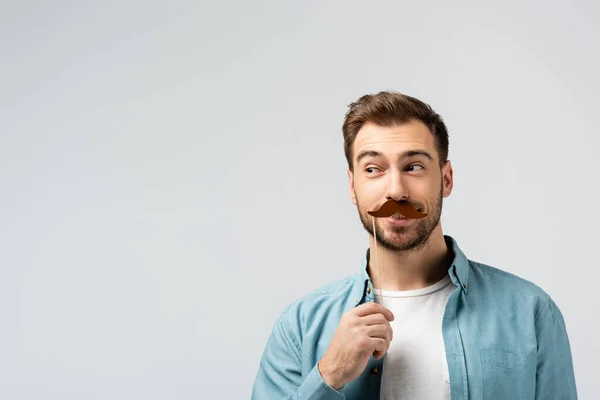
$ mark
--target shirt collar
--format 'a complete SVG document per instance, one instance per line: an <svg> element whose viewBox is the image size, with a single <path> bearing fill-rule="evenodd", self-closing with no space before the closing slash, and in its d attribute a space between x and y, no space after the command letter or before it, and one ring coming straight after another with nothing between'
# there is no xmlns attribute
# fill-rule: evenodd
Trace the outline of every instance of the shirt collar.
<svg viewBox="0 0 600 400"><path fill-rule="evenodd" d="M448 247L454 254L454 258L448 270L448 273L453 283L462 289L463 293L467 294L469 271L469 261L458 245L457 241L450 236L444 234L444 238ZM367 248L365 257L362 262L358 288L356 290L357 296L355 306L359 305L364 301L374 301L374 296L373 285L367 272L367 268L371 250Z"/></svg>

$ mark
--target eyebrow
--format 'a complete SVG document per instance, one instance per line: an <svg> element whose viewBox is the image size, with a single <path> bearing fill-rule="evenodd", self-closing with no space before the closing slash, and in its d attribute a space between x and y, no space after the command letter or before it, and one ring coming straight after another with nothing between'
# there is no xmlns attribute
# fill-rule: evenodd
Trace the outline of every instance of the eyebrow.
<svg viewBox="0 0 600 400"><path fill-rule="evenodd" d="M400 159L403 159L421 155L424 156L430 160L433 160L433 158L429 152L422 150L407 150L400 154ZM383 153L375 150L364 150L358 154L356 162L358 164L363 158L368 157L378 158L383 157Z"/></svg>

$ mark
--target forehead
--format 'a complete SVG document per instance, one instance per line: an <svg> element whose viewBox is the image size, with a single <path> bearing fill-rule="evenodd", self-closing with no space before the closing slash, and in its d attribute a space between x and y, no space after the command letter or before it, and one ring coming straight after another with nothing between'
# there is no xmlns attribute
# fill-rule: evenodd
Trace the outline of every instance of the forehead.
<svg viewBox="0 0 600 400"><path fill-rule="evenodd" d="M367 150L374 150L380 152L385 156L391 158L407 150L424 150L430 153L433 157L437 157L437 153L436 149L434 136L426 125L420 121L413 120L404 124L389 126L380 126L370 122L364 124L358 133L353 146L353 157L355 161L358 154Z"/></svg>

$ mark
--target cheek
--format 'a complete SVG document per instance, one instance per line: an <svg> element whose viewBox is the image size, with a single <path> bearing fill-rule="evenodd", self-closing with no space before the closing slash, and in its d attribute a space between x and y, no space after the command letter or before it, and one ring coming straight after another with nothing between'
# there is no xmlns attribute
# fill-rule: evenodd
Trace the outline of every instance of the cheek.
<svg viewBox="0 0 600 400"><path fill-rule="evenodd" d="M355 188L353 195L355 203L356 204L360 206L361 208L368 207L369 204L372 204L372 200L368 190L365 190L365 188Z"/></svg>
<svg viewBox="0 0 600 400"><path fill-rule="evenodd" d="M381 203L385 199L386 187L378 182L355 182L355 185L353 193L358 203L363 206L370 207L374 206Z"/></svg>

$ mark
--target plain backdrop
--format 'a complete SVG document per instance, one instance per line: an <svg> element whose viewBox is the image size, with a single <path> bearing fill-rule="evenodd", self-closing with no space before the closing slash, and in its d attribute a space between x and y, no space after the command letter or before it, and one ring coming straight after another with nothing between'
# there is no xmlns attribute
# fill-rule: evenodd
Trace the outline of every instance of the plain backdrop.
<svg viewBox="0 0 600 400"><path fill-rule="evenodd" d="M509 271L536 283L553 297L564 314L570 336L580 399L593 399L598 393L597 361L600 357L598 297L599 151L599 5L592 1L439 1L435 2L263 1L1 1L0 11L0 398L10 400L37 399L248 399L264 347L275 319L290 302L322 285L358 272L369 241L349 197L341 127L348 104L362 95L392 88L427 101L448 123L455 186L443 209L443 232L454 237L469 258Z"/></svg>

